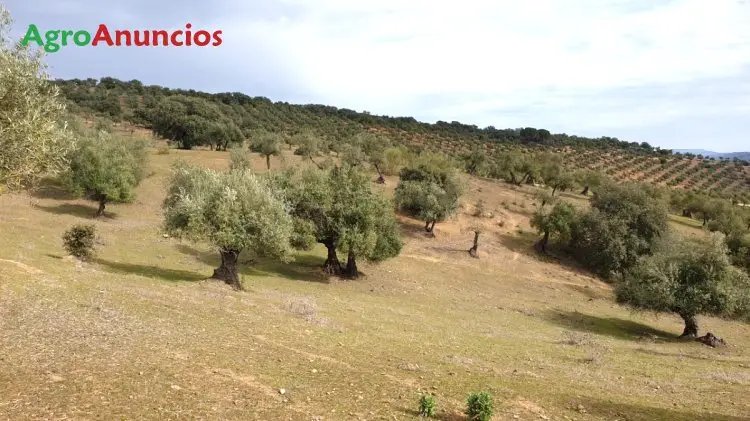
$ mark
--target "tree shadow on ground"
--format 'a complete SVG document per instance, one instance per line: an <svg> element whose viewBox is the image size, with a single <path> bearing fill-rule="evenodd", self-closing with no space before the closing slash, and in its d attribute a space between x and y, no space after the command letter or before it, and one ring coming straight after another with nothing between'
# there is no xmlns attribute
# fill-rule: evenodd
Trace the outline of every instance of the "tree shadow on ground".
<svg viewBox="0 0 750 421"><path fill-rule="evenodd" d="M426 239L428 240L436 238L433 232L427 232L424 228L424 223L404 216L399 215L396 219L399 225L401 233L410 238L419 239Z"/></svg>
<svg viewBox="0 0 750 421"><path fill-rule="evenodd" d="M309 282L328 283L329 279L322 269L326 259L316 255L305 253L299 253L294 256L294 261L286 263L262 258L250 258L240 253L238 269L241 275L252 276L279 276L291 280L299 280ZM219 266L221 262L219 253L211 251L202 251L185 244L176 244L176 249L181 253L192 256L200 262L214 268Z"/></svg>
<svg viewBox="0 0 750 421"><path fill-rule="evenodd" d="M606 401L590 398L583 398L583 400L579 399L571 399L577 401L587 410L588 414L607 419L620 419L630 421L652 421L656 420L673 421L750 421L750 417L744 416L727 415L712 413L707 413L687 412L675 409L660 408Z"/></svg>
<svg viewBox="0 0 750 421"><path fill-rule="evenodd" d="M625 320L614 317L600 317L586 314L575 311L575 312L549 310L542 317L548 321L566 329L575 330L581 332L609 336L617 339L636 340L650 336L654 336L666 341L673 342L682 341L677 334L657 329L647 325L630 320Z"/></svg>
<svg viewBox="0 0 750 421"><path fill-rule="evenodd" d="M94 218L97 209L95 207L79 204L74 204L67 203L51 206L45 206L37 204L33 205L34 207L43 211L59 215L70 215L94 221L104 219L113 219L117 217L117 213L105 212L100 218Z"/></svg>
<svg viewBox="0 0 750 421"><path fill-rule="evenodd" d="M468 255L468 251L471 247L471 243L464 248L460 248L444 246L434 246L424 247L427 249L433 250L441 252L454 252L463 253ZM480 249L481 247L481 242L480 244Z"/></svg>
<svg viewBox="0 0 750 421"><path fill-rule="evenodd" d="M539 253L535 250L534 245L541 237L531 232L524 231L514 234L501 232L496 234L496 237L503 246L514 252L541 259L542 260L554 260L551 256Z"/></svg>
<svg viewBox="0 0 750 421"><path fill-rule="evenodd" d="M468 421L468 417L464 415L458 413L452 412L438 411L435 415L428 419L443 421ZM423 419L420 415L419 411L412 409L400 407L399 410L404 413L408 415L416 418Z"/></svg>
<svg viewBox="0 0 750 421"><path fill-rule="evenodd" d="M639 348L635 351L652 356L665 357L679 359L686 358L701 361L705 361L707 357L703 356L689 354L677 353L664 352L650 349L643 348ZM732 360L725 359L719 358L718 354L714 354L716 355L711 355L711 361L716 362L729 364L734 365L738 362ZM712 349L705 346L705 350L709 351Z"/></svg>
<svg viewBox="0 0 750 421"><path fill-rule="evenodd" d="M145 277L153 278L157 278L172 282L192 282L206 279L208 276L188 271L164 268L156 266L135 264L118 262L114 262L98 258L94 258L91 262L106 268L109 272L113 273L132 274Z"/></svg>
<svg viewBox="0 0 750 421"><path fill-rule="evenodd" d="M35 198L40 199L69 200L75 200L77 197L68 191L59 180L47 178L43 180L34 188L29 191L30 195Z"/></svg>
<svg viewBox="0 0 750 421"><path fill-rule="evenodd" d="M592 275L590 271L579 263L568 253L562 248L553 244L549 244L546 253L539 251L534 245L543 237L533 232L525 231L514 233L496 233L497 238L502 245L514 252L519 253L543 262L557 264L565 267L581 275Z"/></svg>
<svg viewBox="0 0 750 421"><path fill-rule="evenodd" d="M564 284L564 287L571 290L583 295L590 299L594 300L601 299L612 299L612 293L601 288L595 287L590 287L587 285L576 285Z"/></svg>

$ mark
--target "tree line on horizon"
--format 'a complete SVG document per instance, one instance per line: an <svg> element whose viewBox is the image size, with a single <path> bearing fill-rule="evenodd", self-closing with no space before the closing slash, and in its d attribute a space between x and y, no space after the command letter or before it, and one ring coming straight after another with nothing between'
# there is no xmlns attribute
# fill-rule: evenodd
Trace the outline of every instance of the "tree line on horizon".
<svg viewBox="0 0 750 421"><path fill-rule="evenodd" d="M174 135L182 147L205 146L223 146L220 142L212 143L207 131L204 137L196 127L210 121L230 132L239 131L246 136L254 129L264 129L274 132L294 134L301 128L313 130L326 139L330 139L375 127L397 132L438 137L451 137L480 142L503 142L527 145L560 146L580 146L599 149L620 149L649 154L670 155L673 151L652 146L646 142L630 142L611 137L592 138L561 133L555 134L546 129L529 127L497 130L494 126L480 127L455 121L430 123L421 122L411 117L395 117L318 104L292 104L280 101L274 102L265 97L252 97L239 92L209 93L193 90L173 89L156 85L145 86L140 80L123 81L110 77L99 78L60 80L53 81L72 104L71 110L75 112L84 111L106 116L114 121L125 121ZM168 128L162 127L172 113L184 114L185 121L172 120ZM232 139L233 133L227 133L227 138Z"/></svg>
<svg viewBox="0 0 750 421"><path fill-rule="evenodd" d="M638 158L632 162L633 171L665 172L652 183L676 186L692 176L689 187L698 182L696 189L714 190L726 196L739 195L746 201L750 200L750 173L742 169L750 164L740 159L726 160L687 153L683 154L652 146L645 142L629 142L610 137L591 138L552 133L548 130L529 127L512 129L480 128L474 125L440 121L433 124L420 122L410 117L375 116L369 113L316 104L298 105L280 101L274 102L265 97L252 97L238 92L213 94L192 90L174 89L158 86L146 86L138 80L126 81L107 77L100 79L74 79L53 81L68 100L72 112L79 115L97 116L116 122L120 121L148 128L157 136L167 139L180 149L207 147L217 150L225 150L263 132L276 134L287 140L302 133L310 134L319 139L316 148L321 151L339 152L347 141L358 133L369 131L389 139L392 144L405 147L414 152L429 150L464 156L480 151L493 155L512 149L526 151L551 150L565 155L567 167L591 167L591 161L580 158L585 151L595 151L597 160L606 154L624 154ZM695 159L704 162L696 173L685 173L687 167L681 164ZM707 183L705 188L700 187L701 180ZM478 167L476 175L481 175L482 169ZM724 163L736 164L727 168ZM608 167L609 176L615 175Z"/></svg>

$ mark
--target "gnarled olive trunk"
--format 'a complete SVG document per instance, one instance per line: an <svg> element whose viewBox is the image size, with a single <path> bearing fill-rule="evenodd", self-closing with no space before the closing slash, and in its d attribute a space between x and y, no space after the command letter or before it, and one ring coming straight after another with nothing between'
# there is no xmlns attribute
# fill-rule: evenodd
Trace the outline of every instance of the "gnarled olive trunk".
<svg viewBox="0 0 750 421"><path fill-rule="evenodd" d="M324 271L329 274L334 275L340 275L342 271L341 265L338 259L335 245L335 241L332 239L327 239L322 242L326 247L328 253L327 258L324 264Z"/></svg>
<svg viewBox="0 0 750 421"><path fill-rule="evenodd" d="M687 209L683 209L682 212L682 216L685 217L692 218L693 216L692 212L691 211Z"/></svg>
<svg viewBox="0 0 750 421"><path fill-rule="evenodd" d="M684 331L681 336L682 337L696 338L698 335L698 326L697 321L694 315L682 313L680 315L684 321L685 325Z"/></svg>
<svg viewBox="0 0 750 421"><path fill-rule="evenodd" d="M378 174L377 184L385 184L385 179L382 173L377 164L374 164L374 166Z"/></svg>
<svg viewBox="0 0 750 421"><path fill-rule="evenodd" d="M436 221L432 220L434 221L426 221L425 227L425 231L430 233L433 232L435 225Z"/></svg>
<svg viewBox="0 0 750 421"><path fill-rule="evenodd" d="M98 200L98 208L94 215L94 218L98 218L104 214L105 207L108 200L107 196L102 194L96 194L98 195L94 196L94 200Z"/></svg>
<svg viewBox="0 0 750 421"><path fill-rule="evenodd" d="M588 195L589 190L589 186L587 185L585 185L583 191L582 190L581 195L585 195L584 196Z"/></svg>
<svg viewBox="0 0 750 421"><path fill-rule="evenodd" d="M270 170L271 168L270 159L270 155L266 155L266 157L267 169Z"/></svg>
<svg viewBox="0 0 750 421"><path fill-rule="evenodd" d="M549 231L545 231L543 236L542 239L540 239L538 243L538 247L541 251L546 253L549 240Z"/></svg>
<svg viewBox="0 0 750 421"><path fill-rule="evenodd" d="M343 273L344 276L351 279L357 279L360 275L356 263L356 257L352 250L349 250L347 259L347 263Z"/></svg>
<svg viewBox="0 0 750 421"><path fill-rule="evenodd" d="M106 204L106 200L105 199L99 201L99 205L97 211L95 215L95 218L97 218L103 215L105 208Z"/></svg>
<svg viewBox="0 0 750 421"><path fill-rule="evenodd" d="M481 232L475 231L475 233L473 245L468 251L471 257L477 258L478 257L477 253L478 245L478 241L480 233Z"/></svg>
<svg viewBox="0 0 750 421"><path fill-rule="evenodd" d="M510 182L515 185L519 185L522 183L518 182L518 181L514 172L510 171L512 172L509 172L510 178Z"/></svg>
<svg viewBox="0 0 750 421"><path fill-rule="evenodd" d="M220 251L221 259L221 263L220 267L214 270L212 277L214 279L221 280L232 286L235 290L242 290L242 286L239 277L237 264L240 251L234 250L228 250L222 249Z"/></svg>

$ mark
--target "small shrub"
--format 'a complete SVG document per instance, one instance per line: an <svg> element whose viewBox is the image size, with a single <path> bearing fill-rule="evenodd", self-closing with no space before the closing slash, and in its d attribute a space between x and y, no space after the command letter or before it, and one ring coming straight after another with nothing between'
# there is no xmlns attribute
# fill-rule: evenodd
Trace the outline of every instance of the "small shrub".
<svg viewBox="0 0 750 421"><path fill-rule="evenodd" d="M95 225L76 225L64 233L63 238L64 248L72 255L81 259L88 259L92 257L94 253L94 245L96 233L95 233Z"/></svg>
<svg viewBox="0 0 750 421"><path fill-rule="evenodd" d="M472 216L479 217L483 216L486 212L486 206L484 201L480 199L475 206L475 209Z"/></svg>
<svg viewBox="0 0 750 421"><path fill-rule="evenodd" d="M164 145L166 146L162 146L158 147L157 152L158 155L167 155L170 153L170 149L168 145Z"/></svg>
<svg viewBox="0 0 750 421"><path fill-rule="evenodd" d="M431 417L435 415L435 408L436 406L435 397L430 395L423 395L420 399L420 406L419 415L423 417Z"/></svg>
<svg viewBox="0 0 750 421"><path fill-rule="evenodd" d="M491 395L486 392L482 392L476 393L470 395L467 401L467 407L466 414L470 421L490 421L493 413L493 404Z"/></svg>
<svg viewBox="0 0 750 421"><path fill-rule="evenodd" d="M576 346L583 346L591 344L593 341L591 335L587 334L583 334L566 330L563 333L563 339L562 343L569 345Z"/></svg>

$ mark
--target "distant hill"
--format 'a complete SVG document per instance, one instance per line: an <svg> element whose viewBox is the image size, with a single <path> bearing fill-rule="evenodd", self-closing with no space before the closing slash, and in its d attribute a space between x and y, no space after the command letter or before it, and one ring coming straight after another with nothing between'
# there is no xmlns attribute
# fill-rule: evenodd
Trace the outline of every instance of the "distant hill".
<svg viewBox="0 0 750 421"><path fill-rule="evenodd" d="M498 160L507 150L523 153L545 150L558 153L569 170L596 170L617 181L635 181L666 187L706 192L710 191L750 203L750 152L712 155L711 151L692 151L693 155L674 154L672 150L654 147L645 142L630 142L612 137L588 138L529 127L500 129L490 126L482 128L458 122L439 121L433 124L418 121L412 117L392 117L317 104L293 104L232 92L214 94L192 90L172 89L160 86L146 86L137 80L125 81L105 77L101 79L79 79L54 81L69 102L69 110L90 120L103 118L149 129L159 136L172 139L177 146L187 149L200 146L225 149L231 144L249 138L254 130L261 129L290 136L303 131L310 131L319 138L323 150L337 151L353 136L363 131L378 132L395 144L415 151L430 150L443 152L468 163L473 156L488 163ZM503 178L501 167L507 164L524 167L524 159L515 161L505 155L506 163L494 162L494 177ZM718 155L738 157L738 161L718 159ZM484 165L483 174L489 176L490 165Z"/></svg>
<svg viewBox="0 0 750 421"><path fill-rule="evenodd" d="M701 149L674 149L673 152L686 153L691 153L695 155L702 155L707 157L724 158L732 159L735 158L742 160L750 160L750 152L738 152L722 153Z"/></svg>

